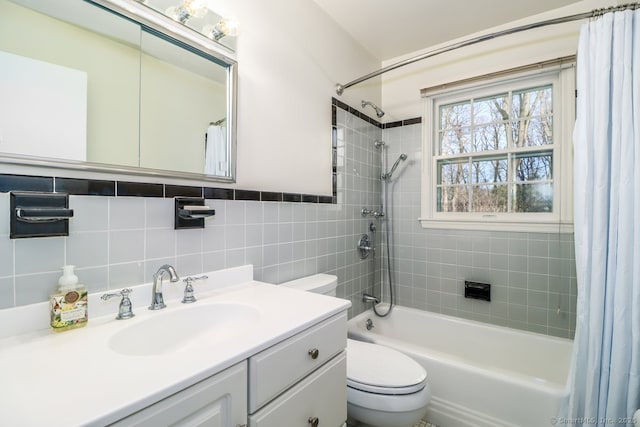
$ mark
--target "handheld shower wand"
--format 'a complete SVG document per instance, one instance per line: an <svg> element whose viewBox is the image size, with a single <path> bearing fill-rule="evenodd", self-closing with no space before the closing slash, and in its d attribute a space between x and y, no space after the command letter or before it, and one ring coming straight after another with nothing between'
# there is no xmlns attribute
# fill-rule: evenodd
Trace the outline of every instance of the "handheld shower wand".
<svg viewBox="0 0 640 427"><path fill-rule="evenodd" d="M382 174L381 178L384 180L390 180L393 174L401 161L405 161L407 159L407 155L404 153L402 153L393 165L390 171L386 173Z"/></svg>

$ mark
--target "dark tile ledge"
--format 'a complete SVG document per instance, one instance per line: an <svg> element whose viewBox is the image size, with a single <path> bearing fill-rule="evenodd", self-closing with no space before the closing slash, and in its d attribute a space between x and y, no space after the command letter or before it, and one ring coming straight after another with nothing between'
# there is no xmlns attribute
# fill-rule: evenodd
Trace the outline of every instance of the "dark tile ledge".
<svg viewBox="0 0 640 427"><path fill-rule="evenodd" d="M202 197L209 199L286 202L315 203L336 203L336 196L311 195L303 194L209 187L187 186L150 183L85 179L9 174L0 174L0 192L23 191L54 192L63 192L72 195L113 196L154 197L162 198L185 197Z"/></svg>

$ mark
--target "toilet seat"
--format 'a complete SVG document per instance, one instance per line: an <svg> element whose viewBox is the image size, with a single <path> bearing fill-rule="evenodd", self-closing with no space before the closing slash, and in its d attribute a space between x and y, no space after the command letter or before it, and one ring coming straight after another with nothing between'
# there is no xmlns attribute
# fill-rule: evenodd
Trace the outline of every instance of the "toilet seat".
<svg viewBox="0 0 640 427"><path fill-rule="evenodd" d="M361 391L383 395L405 395L415 393L421 390L425 387L426 382L406 387L399 387L395 388L385 387L379 387L361 383L347 379L347 386Z"/></svg>
<svg viewBox="0 0 640 427"><path fill-rule="evenodd" d="M361 391L383 395L405 395L416 393L425 388L426 382L426 372L423 367L411 358L393 349L381 345L347 339L347 386Z"/></svg>

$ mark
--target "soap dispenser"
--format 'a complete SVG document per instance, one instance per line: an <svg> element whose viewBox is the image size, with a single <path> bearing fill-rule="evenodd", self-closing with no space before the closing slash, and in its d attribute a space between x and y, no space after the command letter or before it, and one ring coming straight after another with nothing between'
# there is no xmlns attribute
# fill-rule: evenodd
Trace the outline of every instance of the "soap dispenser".
<svg viewBox="0 0 640 427"><path fill-rule="evenodd" d="M58 290L55 294L51 295L50 304L50 325L53 332L60 332L81 327L86 325L88 320L88 293L86 287L78 282L78 278L74 273L74 265L62 266L63 273L58 282Z"/></svg>

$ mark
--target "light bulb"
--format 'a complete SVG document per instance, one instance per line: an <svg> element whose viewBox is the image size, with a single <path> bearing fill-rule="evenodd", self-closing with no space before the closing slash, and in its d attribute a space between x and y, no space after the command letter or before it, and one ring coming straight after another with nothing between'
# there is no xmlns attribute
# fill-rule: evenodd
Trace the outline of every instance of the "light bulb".
<svg viewBox="0 0 640 427"><path fill-rule="evenodd" d="M237 20L233 19L229 19L227 20L223 20L226 24L226 31L227 36L237 36L239 31L239 23Z"/></svg>
<svg viewBox="0 0 640 427"><path fill-rule="evenodd" d="M165 14L171 18L185 24L191 17L201 17L207 13L206 0L183 0L182 4L176 6L172 6L166 9Z"/></svg>
<svg viewBox="0 0 640 427"><path fill-rule="evenodd" d="M234 20L221 19L220 21L213 26L205 26L203 29L204 34L216 41L218 41L227 36L237 36L238 32L238 21Z"/></svg>
<svg viewBox="0 0 640 427"><path fill-rule="evenodd" d="M183 0L182 6L186 9L191 17L201 17L206 14L207 10L206 0Z"/></svg>

